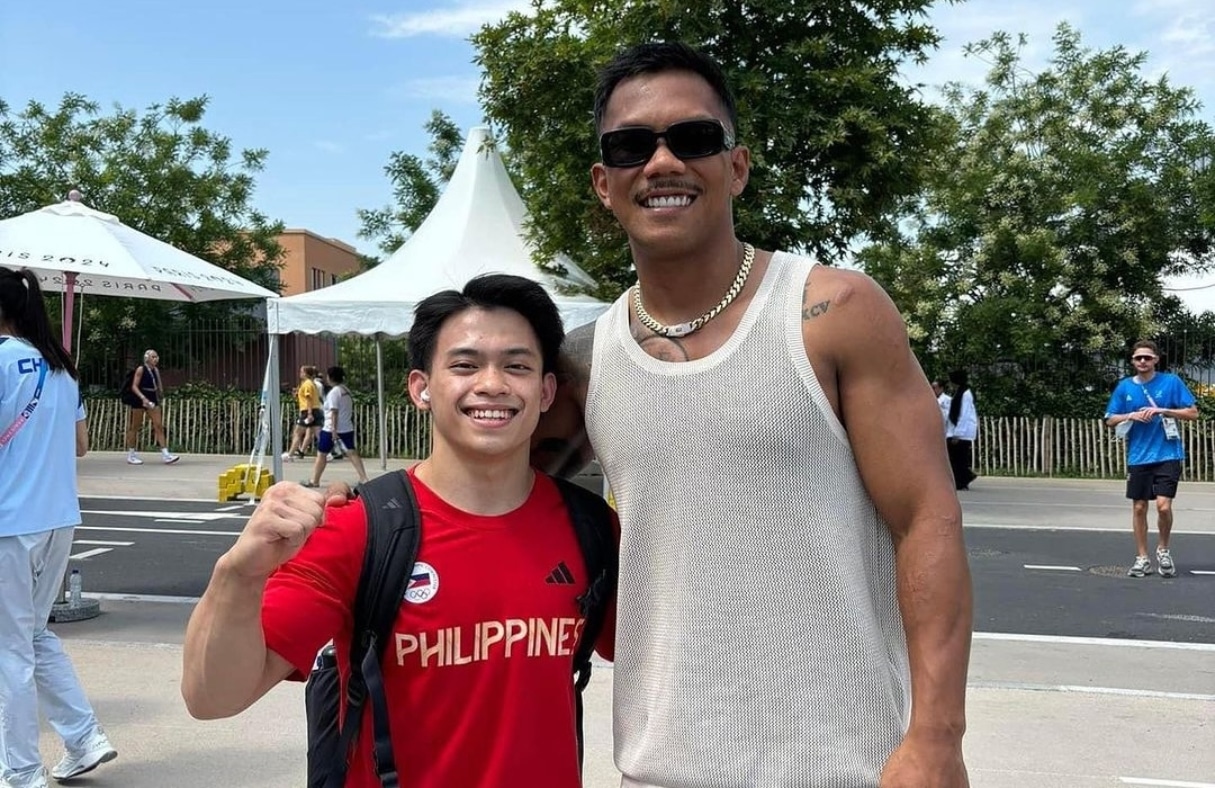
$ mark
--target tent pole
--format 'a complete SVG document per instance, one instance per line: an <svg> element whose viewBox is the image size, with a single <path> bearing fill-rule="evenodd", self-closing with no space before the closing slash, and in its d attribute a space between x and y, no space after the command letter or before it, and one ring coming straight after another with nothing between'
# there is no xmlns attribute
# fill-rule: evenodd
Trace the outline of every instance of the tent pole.
<svg viewBox="0 0 1215 788"><path fill-rule="evenodd" d="M377 333L375 339L376 349L378 422L381 466L381 470L387 470L387 445L383 363L382 334Z"/></svg>
<svg viewBox="0 0 1215 788"><path fill-rule="evenodd" d="M65 276L66 284L64 292L65 302L62 312L62 325L61 340L65 350L70 354L73 346L73 340L72 329L74 316L75 298L75 288L77 277L76 272L68 271Z"/></svg>
<svg viewBox="0 0 1215 788"><path fill-rule="evenodd" d="M281 454L283 443L280 388L279 335L271 333L268 324L269 369L268 374L268 389L265 393L270 420L271 452L273 474L276 482L283 480L283 462Z"/></svg>

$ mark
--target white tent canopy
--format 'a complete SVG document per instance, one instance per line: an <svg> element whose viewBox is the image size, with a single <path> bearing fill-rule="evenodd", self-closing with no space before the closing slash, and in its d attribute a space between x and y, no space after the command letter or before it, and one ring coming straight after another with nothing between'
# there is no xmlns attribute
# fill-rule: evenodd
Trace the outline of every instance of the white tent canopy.
<svg viewBox="0 0 1215 788"><path fill-rule="evenodd" d="M269 332L273 334L333 332L393 337L408 334L417 302L443 289L461 289L469 279L484 273L516 274L540 282L556 301L567 330L595 320L608 306L590 297L561 294L571 285L592 286L594 281L565 256L553 261L569 272L563 282L533 263L532 250L523 235L526 209L484 127L472 128L456 168L437 205L401 248L376 267L339 284L274 301L269 305Z"/></svg>
<svg viewBox="0 0 1215 788"><path fill-rule="evenodd" d="M382 361L378 339L406 335L413 323L413 310L419 301L443 289L462 289L471 278L486 273L514 274L540 282L556 302L567 330L591 322L607 309L609 305L584 295L567 295L562 292L572 286L593 286L594 281L565 256L553 260L568 273L560 279L537 266L523 232L527 213L484 126L472 128L455 170L440 199L422 224L395 253L376 267L338 284L290 297L270 300L267 304L273 376L272 391L277 391L277 335L295 332L371 335L377 338L378 392L382 467L386 467ZM278 397L270 397L274 446L282 446L281 421L277 414ZM281 460L274 452L275 478L282 478Z"/></svg>

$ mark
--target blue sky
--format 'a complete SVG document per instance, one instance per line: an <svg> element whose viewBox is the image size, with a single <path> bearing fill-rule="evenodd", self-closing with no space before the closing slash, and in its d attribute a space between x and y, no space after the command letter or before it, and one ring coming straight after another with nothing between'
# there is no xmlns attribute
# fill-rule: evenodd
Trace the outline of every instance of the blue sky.
<svg viewBox="0 0 1215 788"><path fill-rule="evenodd" d="M370 243L357 239L356 209L386 205L391 193L382 169L394 149L424 155L427 138L421 127L435 108L444 110L465 130L482 118L475 96L479 77L467 37L482 24L531 5L525 0L209 0L205 3L172 3L161 0L110 0L100 3L5 0L0 5L0 96L16 110L32 99L54 105L66 91L79 92L104 105L141 108L172 97L210 96L205 127L230 137L236 148L267 147L271 156L258 182L255 205L273 218L374 251ZM1070 20L1091 47L1121 45L1151 53L1147 70L1196 89L1205 106L1201 116L1215 125L1215 16L1209 12L1211 0L975 0L958 6L939 4L929 16L947 39L926 68L909 74L910 79L931 85L950 80L979 82L985 67L962 56L961 47L998 29L1031 35L1030 62L1039 61L1050 51L1050 33L1059 21Z"/></svg>

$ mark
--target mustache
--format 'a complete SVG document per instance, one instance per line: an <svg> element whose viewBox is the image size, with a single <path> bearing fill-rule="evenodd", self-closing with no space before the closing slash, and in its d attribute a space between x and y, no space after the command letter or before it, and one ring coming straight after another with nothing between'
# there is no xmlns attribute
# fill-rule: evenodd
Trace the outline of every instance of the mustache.
<svg viewBox="0 0 1215 788"><path fill-rule="evenodd" d="M698 184L682 179L666 178L650 182L646 187L637 193L636 199L643 200L647 198L656 192L674 190L690 192L698 195L703 191Z"/></svg>

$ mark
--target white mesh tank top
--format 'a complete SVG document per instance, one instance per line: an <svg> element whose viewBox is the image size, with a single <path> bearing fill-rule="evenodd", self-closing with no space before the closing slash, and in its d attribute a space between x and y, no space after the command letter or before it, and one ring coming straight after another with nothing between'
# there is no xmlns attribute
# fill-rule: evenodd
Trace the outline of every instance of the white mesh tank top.
<svg viewBox="0 0 1215 788"><path fill-rule="evenodd" d="M732 338L707 358L685 363L662 362L645 354L630 336L627 292L597 322L587 409L588 433L615 494L622 524L614 700L616 761L627 788L862 788L876 785L885 760L900 741L909 719L910 695L905 641L897 603L892 539L861 483L850 446L807 360L802 339L801 297L813 261L778 252Z"/></svg>

